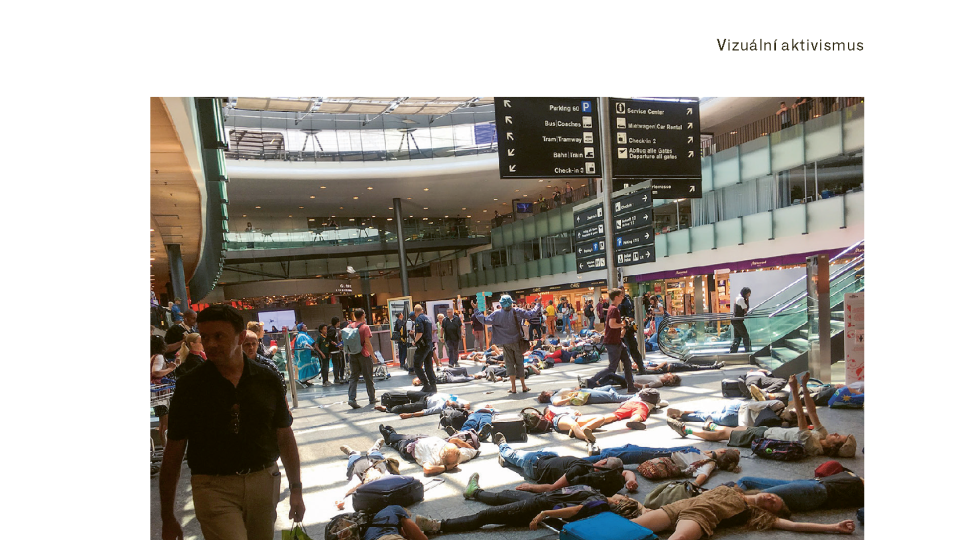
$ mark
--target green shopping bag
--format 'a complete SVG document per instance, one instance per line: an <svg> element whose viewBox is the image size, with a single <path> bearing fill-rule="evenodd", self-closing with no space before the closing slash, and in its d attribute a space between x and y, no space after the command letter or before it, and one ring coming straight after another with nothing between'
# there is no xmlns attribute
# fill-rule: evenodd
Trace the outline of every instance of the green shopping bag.
<svg viewBox="0 0 960 540"><path fill-rule="evenodd" d="M312 540L307 534L304 529L300 523L295 523L291 529L282 531L282 540Z"/></svg>

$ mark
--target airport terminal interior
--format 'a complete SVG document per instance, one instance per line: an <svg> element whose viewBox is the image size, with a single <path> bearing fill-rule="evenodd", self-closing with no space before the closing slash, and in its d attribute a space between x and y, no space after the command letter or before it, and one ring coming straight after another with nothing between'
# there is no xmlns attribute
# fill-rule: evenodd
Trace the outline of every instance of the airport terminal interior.
<svg viewBox="0 0 960 540"><path fill-rule="evenodd" d="M155 97L150 99L150 293L151 299L150 538L289 538L297 525L302 538L606 539L786 538L827 532L864 537L864 97L615 97ZM257 437L247 425L267 422L269 409L278 437Z"/></svg>

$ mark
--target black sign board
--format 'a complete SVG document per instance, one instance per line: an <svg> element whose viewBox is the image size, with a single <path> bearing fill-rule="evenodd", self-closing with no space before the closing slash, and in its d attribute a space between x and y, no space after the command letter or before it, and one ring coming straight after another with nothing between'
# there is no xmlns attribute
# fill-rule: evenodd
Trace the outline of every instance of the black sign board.
<svg viewBox="0 0 960 540"><path fill-rule="evenodd" d="M663 180L662 184L674 185L686 192L678 197L700 198L702 189L699 108L699 103L610 98L611 108L610 139L613 150L612 176L616 179L644 179ZM656 198L666 198L662 192L654 192Z"/></svg>
<svg viewBox="0 0 960 540"><path fill-rule="evenodd" d="M597 98L558 98L496 97L495 102L495 113L501 178L592 178L602 176L598 105Z"/></svg>
<svg viewBox="0 0 960 540"><path fill-rule="evenodd" d="M617 252L647 245L652 245L655 240L655 235L652 227L644 227L638 230L616 235L614 238Z"/></svg>
<svg viewBox="0 0 960 540"><path fill-rule="evenodd" d="M595 223L602 222L603 218L602 208L602 204L597 204L583 210L575 211L574 216L575 224L575 228L581 227Z"/></svg>
<svg viewBox="0 0 960 540"><path fill-rule="evenodd" d="M575 243L581 242L595 238L604 236L603 222L575 229Z"/></svg>
<svg viewBox="0 0 960 540"><path fill-rule="evenodd" d="M629 231L640 227L650 225L652 221L653 210L642 210L637 212L620 217L613 218L614 234Z"/></svg>
<svg viewBox="0 0 960 540"><path fill-rule="evenodd" d="M602 238L591 240L575 246L575 253L577 258L587 258L601 253L605 253L605 240Z"/></svg>
<svg viewBox="0 0 960 540"><path fill-rule="evenodd" d="M641 210L648 210L652 211L653 198L650 189L642 189L633 193L617 198L613 200L613 216L618 217L623 215Z"/></svg>
<svg viewBox="0 0 960 540"><path fill-rule="evenodd" d="M680 178L653 180L651 188L653 198L666 199L693 198L702 198L702 181L700 177L686 179Z"/></svg>
<svg viewBox="0 0 960 540"><path fill-rule="evenodd" d="M596 256L577 260L577 272L584 272L596 270L601 270L606 268L606 257L603 253Z"/></svg>
<svg viewBox="0 0 960 540"><path fill-rule="evenodd" d="M617 252L615 255L615 260L618 267L650 262L654 261L656 258L654 245L649 245Z"/></svg>

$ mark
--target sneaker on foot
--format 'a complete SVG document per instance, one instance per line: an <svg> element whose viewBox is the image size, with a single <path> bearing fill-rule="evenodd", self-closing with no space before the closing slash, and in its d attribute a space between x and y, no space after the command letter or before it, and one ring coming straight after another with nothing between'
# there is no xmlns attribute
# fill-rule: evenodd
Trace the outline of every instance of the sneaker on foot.
<svg viewBox="0 0 960 540"><path fill-rule="evenodd" d="M347 445L343 445L339 447L342 452L347 455L349 455L353 453L353 449Z"/></svg>
<svg viewBox="0 0 960 540"><path fill-rule="evenodd" d="M671 418L667 418L667 424L676 432L683 438L687 438L686 428L685 424L678 420Z"/></svg>
<svg viewBox="0 0 960 540"><path fill-rule="evenodd" d="M474 472L470 477L467 485L463 493L464 499L472 499L480 488L478 483L479 479L479 473Z"/></svg>
<svg viewBox="0 0 960 540"><path fill-rule="evenodd" d="M417 515L415 517L415 522L422 532L427 533L435 533L440 531L440 521L425 516Z"/></svg>
<svg viewBox="0 0 960 540"><path fill-rule="evenodd" d="M505 437L502 433L498 432L493 434L493 441L498 447L503 444L504 444L508 443Z"/></svg>
<svg viewBox="0 0 960 540"><path fill-rule="evenodd" d="M750 384L749 389L750 393L754 400L759 401L766 401L767 397L756 385Z"/></svg>
<svg viewBox="0 0 960 540"><path fill-rule="evenodd" d="M593 434L591 428L583 428L582 430L586 441L587 441L591 444L595 444L596 442L596 438Z"/></svg>
<svg viewBox="0 0 960 540"><path fill-rule="evenodd" d="M452 426L449 426L449 425L444 428L447 434L451 436L455 435L458 431Z"/></svg>
<svg viewBox="0 0 960 540"><path fill-rule="evenodd" d="M323 387L327 387L332 386L332 383L328 381L324 381L322 384Z"/></svg>
<svg viewBox="0 0 960 540"><path fill-rule="evenodd" d="M582 376L578 375L577 377L578 379L578 383L580 388L586 388L588 387L587 382Z"/></svg>
<svg viewBox="0 0 960 540"><path fill-rule="evenodd" d="M705 431L716 431L717 425L717 424L711 421L708 421L703 424L702 429Z"/></svg>
<svg viewBox="0 0 960 540"><path fill-rule="evenodd" d="M358 409L362 407L354 400L350 400L346 403L348 403L348 405L354 409Z"/></svg>
<svg viewBox="0 0 960 540"><path fill-rule="evenodd" d="M628 421L626 424L626 428L634 430L646 430L646 424L641 421Z"/></svg>
<svg viewBox="0 0 960 540"><path fill-rule="evenodd" d="M601 451L601 449L597 444L593 443L588 443L588 454L589 456L593 456L600 455Z"/></svg>
<svg viewBox="0 0 960 540"><path fill-rule="evenodd" d="M478 433L478 437L480 441L485 441L489 437L493 430L493 425L488 423L483 425Z"/></svg>
<svg viewBox="0 0 960 540"><path fill-rule="evenodd" d="M372 448L370 449L373 451L380 451L380 450L385 443L385 442L384 438L379 438L374 444Z"/></svg>
<svg viewBox="0 0 960 540"><path fill-rule="evenodd" d="M666 410L666 414L669 418L680 419L682 415L682 413L679 409L673 408L669 408Z"/></svg>

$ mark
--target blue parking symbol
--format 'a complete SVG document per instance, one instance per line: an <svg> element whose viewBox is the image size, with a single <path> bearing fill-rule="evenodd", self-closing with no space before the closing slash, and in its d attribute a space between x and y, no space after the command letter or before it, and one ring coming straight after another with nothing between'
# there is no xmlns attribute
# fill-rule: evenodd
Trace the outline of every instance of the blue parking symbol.
<svg viewBox="0 0 960 540"><path fill-rule="evenodd" d="M582 112L587 113L591 113L592 111L592 103L589 101L583 101L582 100L581 105Z"/></svg>

